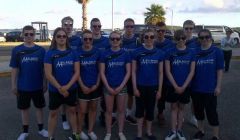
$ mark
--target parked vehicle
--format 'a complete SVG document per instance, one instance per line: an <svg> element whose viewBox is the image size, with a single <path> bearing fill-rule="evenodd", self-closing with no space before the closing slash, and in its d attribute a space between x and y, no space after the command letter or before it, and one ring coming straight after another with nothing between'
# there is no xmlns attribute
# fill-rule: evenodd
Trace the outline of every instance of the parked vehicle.
<svg viewBox="0 0 240 140"><path fill-rule="evenodd" d="M23 37L21 35L21 31L11 31L13 32L8 32L6 35L6 41L9 42L14 42L23 41Z"/></svg>
<svg viewBox="0 0 240 140"><path fill-rule="evenodd" d="M221 43L221 39L225 37L226 35L226 30L230 30L234 33L231 34L232 39L233 37L235 41L238 42L239 42L239 34L233 30L229 27L225 26L221 26L217 25L218 26L213 25L215 26L211 25L197 25L195 26L194 35L197 36L197 33L202 29L209 29L212 34L214 42L215 43Z"/></svg>
<svg viewBox="0 0 240 140"><path fill-rule="evenodd" d="M3 33L1 31L0 34L0 42L5 42L6 40L6 39Z"/></svg>

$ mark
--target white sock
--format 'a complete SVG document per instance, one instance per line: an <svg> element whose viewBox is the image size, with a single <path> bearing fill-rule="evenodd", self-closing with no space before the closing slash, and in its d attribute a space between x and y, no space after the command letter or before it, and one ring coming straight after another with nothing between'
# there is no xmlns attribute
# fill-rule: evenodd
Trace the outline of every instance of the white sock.
<svg viewBox="0 0 240 140"><path fill-rule="evenodd" d="M118 115L116 113L112 113L112 117L116 117Z"/></svg>

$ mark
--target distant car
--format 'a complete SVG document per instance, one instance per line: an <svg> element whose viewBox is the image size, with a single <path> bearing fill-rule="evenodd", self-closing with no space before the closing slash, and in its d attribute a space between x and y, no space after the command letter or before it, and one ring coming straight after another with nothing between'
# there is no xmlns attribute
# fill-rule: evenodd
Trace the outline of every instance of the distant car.
<svg viewBox="0 0 240 140"><path fill-rule="evenodd" d="M3 33L1 31L0 34L0 42L5 42L6 40L6 39Z"/></svg>
<svg viewBox="0 0 240 140"><path fill-rule="evenodd" d="M229 30L233 32L231 35L232 39L233 37L235 41L238 42L239 42L239 34L233 30L229 27L225 26L213 25L196 25L194 31L194 35L197 36L198 32L202 29L209 29L212 34L212 36L215 44L216 42L217 44L221 43L221 39L225 37L226 37L226 30Z"/></svg>
<svg viewBox="0 0 240 140"><path fill-rule="evenodd" d="M165 38L172 40L173 40L174 34L172 31L167 29L165 32Z"/></svg>
<svg viewBox="0 0 240 140"><path fill-rule="evenodd" d="M106 31L101 31L101 35L105 37L109 38L110 33L104 32Z"/></svg>
<svg viewBox="0 0 240 140"><path fill-rule="evenodd" d="M16 42L23 41L23 37L21 35L21 31L11 31L13 32L8 32L6 35L6 41L9 42Z"/></svg>

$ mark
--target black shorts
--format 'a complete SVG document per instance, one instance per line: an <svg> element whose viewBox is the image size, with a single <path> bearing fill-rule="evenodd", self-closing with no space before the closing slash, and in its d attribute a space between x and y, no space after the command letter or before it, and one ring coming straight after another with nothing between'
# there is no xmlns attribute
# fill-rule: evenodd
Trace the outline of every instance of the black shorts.
<svg viewBox="0 0 240 140"><path fill-rule="evenodd" d="M99 87L94 91L88 94L85 94L83 93L81 88L79 86L78 93L78 99L86 101L96 100L100 98L102 95L101 89Z"/></svg>
<svg viewBox="0 0 240 140"><path fill-rule="evenodd" d="M134 94L132 82L131 78L130 78L127 83L127 92L129 96L134 96Z"/></svg>
<svg viewBox="0 0 240 140"><path fill-rule="evenodd" d="M19 96L17 96L17 105L18 109L23 109L21 110L27 109L29 108L31 103L31 98L33 102L35 107L37 108L41 108L45 107L45 100L43 90L41 89L42 90L30 91L32 92L18 90Z"/></svg>
<svg viewBox="0 0 240 140"><path fill-rule="evenodd" d="M175 93L175 89L171 86L168 86L168 92L166 96L166 101L170 103L174 103L178 102L182 104L188 104L190 101L190 92L189 88L185 88L187 89L181 94Z"/></svg>
<svg viewBox="0 0 240 140"><path fill-rule="evenodd" d="M69 106L76 106L77 102L77 88L75 89L73 89L69 91L69 96L65 98L64 98L63 94L62 96L59 92L53 92L49 91L49 109L51 110L55 110L59 108L62 104L65 104Z"/></svg>

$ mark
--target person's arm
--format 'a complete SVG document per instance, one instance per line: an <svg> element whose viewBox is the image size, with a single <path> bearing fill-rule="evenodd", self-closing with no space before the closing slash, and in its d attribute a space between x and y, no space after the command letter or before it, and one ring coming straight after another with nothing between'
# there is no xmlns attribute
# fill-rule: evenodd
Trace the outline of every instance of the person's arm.
<svg viewBox="0 0 240 140"><path fill-rule="evenodd" d="M215 90L215 96L216 96L220 95L221 91L222 78L223 74L223 70L222 69L218 69L220 70L217 70L217 84Z"/></svg>
<svg viewBox="0 0 240 140"><path fill-rule="evenodd" d="M134 93L135 96L138 97L140 96L140 93L138 89L137 89L136 74L137 70L137 66L136 62L137 64L136 60L132 60L132 81Z"/></svg>
<svg viewBox="0 0 240 140"><path fill-rule="evenodd" d="M161 97L162 90L163 80L163 62L162 60L159 64L159 77L158 90L156 96L157 99L160 99Z"/></svg>
<svg viewBox="0 0 240 140"><path fill-rule="evenodd" d="M131 72L131 65L132 64L128 63L126 65L126 73L122 82L119 87L116 88L116 92L119 93L123 88L126 84L129 79Z"/></svg>
<svg viewBox="0 0 240 140"><path fill-rule="evenodd" d="M169 60L165 60L165 70L167 77L176 91L178 93L180 88L177 84L173 77L172 73L171 72L170 61Z"/></svg>
<svg viewBox="0 0 240 140"><path fill-rule="evenodd" d="M194 75L195 71L195 66L196 62L194 61L191 62L190 71L182 87L183 87L184 91L185 90L191 81Z"/></svg>
<svg viewBox="0 0 240 140"><path fill-rule="evenodd" d="M43 93L46 93L47 89L48 85L47 87L47 80L45 74L43 76Z"/></svg>
<svg viewBox="0 0 240 140"><path fill-rule="evenodd" d="M17 89L17 82L18 72L18 68L12 68L11 73L11 86L12 90L11 88L13 95L14 93L17 97L18 94Z"/></svg>
<svg viewBox="0 0 240 140"><path fill-rule="evenodd" d="M105 63L101 63L99 64L100 66L100 75L103 82L103 83L109 92L114 95L115 93L115 92L110 86L108 83L105 73Z"/></svg>
<svg viewBox="0 0 240 140"><path fill-rule="evenodd" d="M79 76L78 81L79 84L84 94L86 94L90 93L90 88L87 87L83 82L81 76Z"/></svg>
<svg viewBox="0 0 240 140"><path fill-rule="evenodd" d="M95 91L98 87L100 83L100 74L98 74L97 79L97 80L96 84L92 86L90 90L93 91Z"/></svg>

